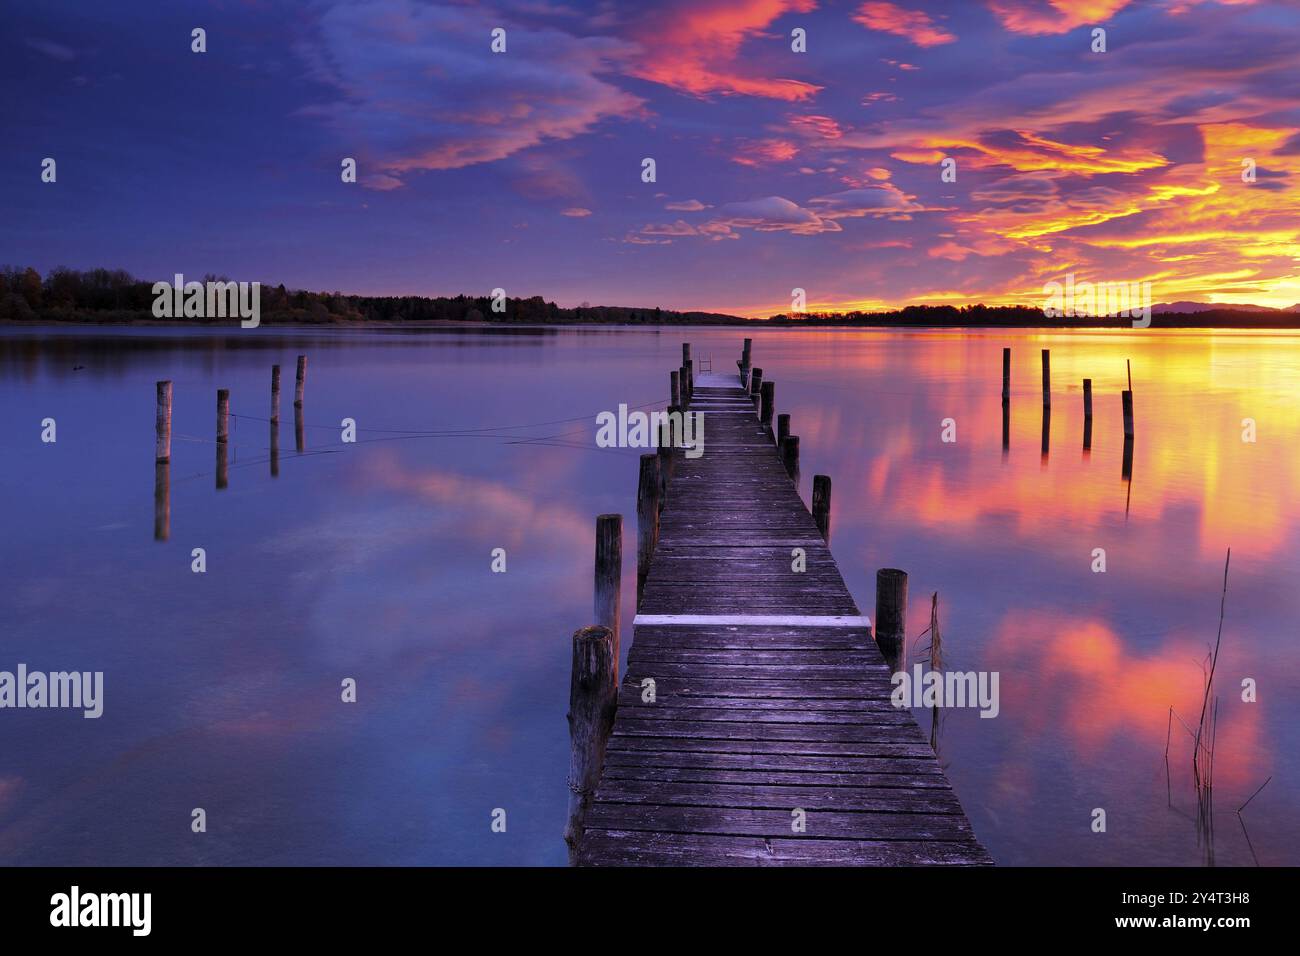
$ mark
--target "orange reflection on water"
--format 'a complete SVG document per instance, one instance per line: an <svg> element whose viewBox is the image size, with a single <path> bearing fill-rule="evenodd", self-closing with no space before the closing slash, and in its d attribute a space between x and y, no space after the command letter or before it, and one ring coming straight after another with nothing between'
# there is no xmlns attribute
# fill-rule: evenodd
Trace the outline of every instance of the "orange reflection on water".
<svg viewBox="0 0 1300 956"><path fill-rule="evenodd" d="M1291 540L1300 512L1295 491L1300 485L1300 411L1300 336L1274 333L1193 333L1144 330L1050 334L992 330L974 333L932 332L897 334L893 341L866 334L865 356L850 348L836 348L836 361L863 368L855 423L838 409L800 403L792 426L806 447L833 442L864 459L855 497L866 510L885 503L901 517L948 532L971 530L989 516L1011 516L1017 531L1028 533L1047 524L1084 532L1125 519L1152 522L1195 515L1195 543L1201 558L1218 558L1231 544L1248 542L1257 557L1277 553ZM1131 488L1122 479L1123 432L1120 393L1127 385L1126 360L1131 360L1136 424ZM1001 347L1013 347L1009 451L1002 457ZM1040 349L1051 349L1050 449L1044 458ZM1090 452L1084 452L1083 378L1092 379L1094 413ZM942 421L956 421L957 443L941 443ZM1246 438L1253 421L1255 441Z"/></svg>
<svg viewBox="0 0 1300 956"><path fill-rule="evenodd" d="M1015 674L1001 675L1002 716L1016 724L1018 739L1052 734L1065 736L1076 756L1093 761L1119 742L1136 742L1153 755L1162 755L1169 739L1171 769L1180 776L1190 769L1191 737L1183 724L1195 731L1202 704L1206 642L1187 635L1170 635L1152 649L1133 650L1103 619L1027 609L1007 613L996 628L987 651L989 659L1021 662ZM1217 783L1233 786L1261 783L1270 773L1273 759L1260 738L1255 706L1240 702L1237 688L1220 672L1216 677L1214 692L1220 701L1215 746L1215 774ZM1176 712L1170 734L1169 707Z"/></svg>

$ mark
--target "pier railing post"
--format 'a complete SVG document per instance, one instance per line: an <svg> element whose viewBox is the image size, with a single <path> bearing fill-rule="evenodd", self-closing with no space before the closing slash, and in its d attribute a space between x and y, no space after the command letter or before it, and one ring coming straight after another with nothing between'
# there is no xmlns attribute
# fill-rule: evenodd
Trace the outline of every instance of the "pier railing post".
<svg viewBox="0 0 1300 956"><path fill-rule="evenodd" d="M694 368L693 359L685 362L687 385L687 393L689 397L693 398L694 388Z"/></svg>
<svg viewBox="0 0 1300 956"><path fill-rule="evenodd" d="M156 443L155 462L169 462L170 457L173 383L168 380L156 382Z"/></svg>
<svg viewBox="0 0 1300 956"><path fill-rule="evenodd" d="M670 404L674 406L680 405L681 401L680 386L680 370L670 371Z"/></svg>
<svg viewBox="0 0 1300 956"><path fill-rule="evenodd" d="M790 433L790 414L784 413L777 415L776 444L779 446Z"/></svg>
<svg viewBox="0 0 1300 956"><path fill-rule="evenodd" d="M612 634L614 663L616 672L620 651L621 584L622 554L622 514L602 514L596 518L596 528L594 578L594 609L596 625L609 629Z"/></svg>
<svg viewBox="0 0 1300 956"><path fill-rule="evenodd" d="M666 505L668 487L673 470L672 443L672 424L671 414L674 406L670 406L659 428L657 455L659 463L659 478L660 478L658 506L660 513Z"/></svg>
<svg viewBox="0 0 1300 956"><path fill-rule="evenodd" d="M890 568L878 569L877 576L875 631L876 641L886 659L895 667L900 660L906 638L905 628L907 603L908 581L906 571Z"/></svg>
<svg viewBox="0 0 1300 956"><path fill-rule="evenodd" d="M752 338L745 338L743 341L742 357L739 364L740 368L740 381L742 388L748 388L748 384L751 365Z"/></svg>
<svg viewBox="0 0 1300 956"><path fill-rule="evenodd" d="M774 382L769 380L762 383L760 395L760 424L770 438L774 437L773 432L774 392Z"/></svg>
<svg viewBox="0 0 1300 956"><path fill-rule="evenodd" d="M795 435L788 435L781 446L781 457L787 473L796 486L799 484L799 437Z"/></svg>
<svg viewBox="0 0 1300 956"><path fill-rule="evenodd" d="M296 407L302 407L304 402L305 386L305 381L307 358L305 355L298 355L297 360L295 396L294 403Z"/></svg>
<svg viewBox="0 0 1300 956"><path fill-rule="evenodd" d="M757 408L759 403L763 378L763 372L762 368L754 368L751 373L749 395L752 402Z"/></svg>
<svg viewBox="0 0 1300 956"><path fill-rule="evenodd" d="M658 500L660 480L659 473L659 460L657 454L642 454L640 458L640 466L637 501L638 535L637 563L638 569L637 594L637 607L640 607L646 577L648 573L658 535L658 519L659 513Z"/></svg>
<svg viewBox="0 0 1300 956"><path fill-rule="evenodd" d="M813 480L812 493L812 515L823 538L828 545L830 541L831 478L825 475L815 475Z"/></svg>
<svg viewBox="0 0 1300 956"><path fill-rule="evenodd" d="M593 626L580 629L573 634L570 698L568 716L571 744L568 815L564 836L568 849L570 865L576 865L584 831L585 816L591 804L602 770L607 742L612 730L617 703L617 657L613 635L608 627Z"/></svg>

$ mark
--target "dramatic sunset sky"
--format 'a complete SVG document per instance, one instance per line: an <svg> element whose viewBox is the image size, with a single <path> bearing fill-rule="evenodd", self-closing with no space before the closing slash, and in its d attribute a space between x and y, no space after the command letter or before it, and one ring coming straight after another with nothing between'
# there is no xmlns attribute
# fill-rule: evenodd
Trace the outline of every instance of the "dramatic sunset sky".
<svg viewBox="0 0 1300 956"><path fill-rule="evenodd" d="M598 303L765 314L789 309L791 288L806 288L810 309L972 301L1042 303L1042 283L1071 273L1092 281L1151 280L1156 302L1186 299L1290 306L1300 297L1300 3L1239 0L1000 0L861 2L754 0L623 3L527 0L489 5L372 0L47 3L8 5L0 51L7 137L0 166L0 261L39 268L118 266L148 279L210 272L313 289L374 293L542 295L563 305ZM340 159L357 158L361 182L340 182ZM190 53L191 28L207 29L208 53ZM58 160L58 183L39 182L44 157ZM1090 51L1092 27L1106 28L1107 53ZM957 159L957 182L940 181L942 157ZM489 51L492 28L506 29L507 52ZM641 182L642 158L657 160L657 183ZM806 30L807 53L791 52L793 29ZM1257 163L1257 182L1242 182L1244 158Z"/></svg>

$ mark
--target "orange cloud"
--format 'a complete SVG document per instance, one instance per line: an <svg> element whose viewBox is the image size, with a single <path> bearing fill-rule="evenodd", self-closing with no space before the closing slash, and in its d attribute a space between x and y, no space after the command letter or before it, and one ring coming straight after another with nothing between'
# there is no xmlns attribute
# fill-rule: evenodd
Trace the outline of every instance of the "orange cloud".
<svg viewBox="0 0 1300 956"><path fill-rule="evenodd" d="M821 87L792 78L760 76L739 67L741 46L767 28L777 18L790 13L807 13L816 8L815 0L744 0L725 3L698 1L657 9L634 38L649 54L630 71L635 76L698 96L713 94L734 94L801 102L813 96Z"/></svg>
<svg viewBox="0 0 1300 956"><path fill-rule="evenodd" d="M937 26L929 15L921 11L908 10L889 2L866 2L852 18L867 28L904 37L918 46L927 47L953 42L957 39L955 35Z"/></svg>
<svg viewBox="0 0 1300 956"><path fill-rule="evenodd" d="M1129 4L1128 0L1040 0L988 0L989 8L1008 30L1015 33L1033 35L1050 35L1064 33L1083 25L1098 25L1109 19Z"/></svg>

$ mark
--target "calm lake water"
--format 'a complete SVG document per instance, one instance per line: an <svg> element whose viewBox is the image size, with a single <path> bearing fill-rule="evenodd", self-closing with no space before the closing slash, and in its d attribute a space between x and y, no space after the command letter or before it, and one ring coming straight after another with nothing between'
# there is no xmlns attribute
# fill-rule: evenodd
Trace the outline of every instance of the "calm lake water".
<svg viewBox="0 0 1300 956"><path fill-rule="evenodd" d="M570 634L590 621L594 516L622 511L625 522L625 634L632 624L637 451L595 448L595 413L664 400L685 339L719 370L735 366L742 329L335 331L62 330L0 329L0 669L104 671L104 716L92 721L71 710L0 710L0 864L564 864ZM1200 714L1204 660L1216 637L1226 549L1232 559L1218 677L1214 860L1218 865L1300 864L1297 725L1300 709L1300 336L1262 333L986 331L767 331L754 334L754 355L801 438L804 500L815 472L834 478L832 549L861 608L873 614L875 569L896 566L910 572L909 634L920 635L937 590L948 668L1000 672L1001 715L953 710L941 725L940 756L978 834L1000 864L1200 864L1189 736L1169 710L1194 727ZM155 541L154 382L175 380L169 537ZM215 389L231 389L232 433L228 488L215 488ZM271 364L285 374L278 477L268 461ZM1138 434L1125 481L1120 395L1131 358ZM309 355L303 453L295 452L292 389L296 355ZM1007 448L1002 448L1001 348L1013 347L1013 393ZM1052 349L1053 410L1044 446L1039 349ZM1081 379L1092 377L1096 410L1090 452L1084 452ZM358 443L341 443L341 419L356 419ZM492 549L507 549L507 573L490 572ZM358 703L340 702L341 680L358 683ZM193 808L207 811L207 833L190 833ZM56 419L57 443L41 443L42 419ZM192 549L206 549L206 574L191 573ZM507 832L490 832L493 809L507 810ZM1094 807L1107 810L1107 832L1091 832ZM1242 702L1242 679L1257 681L1258 702ZM1092 573L1094 548L1106 549L1107 573ZM941 442L943 419L956 420L957 442ZM1258 440L1242 441L1244 418L1254 419ZM1271 778L1238 819L1236 809Z"/></svg>

